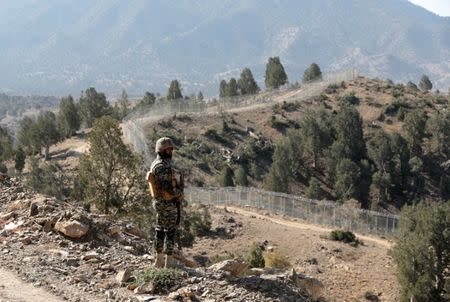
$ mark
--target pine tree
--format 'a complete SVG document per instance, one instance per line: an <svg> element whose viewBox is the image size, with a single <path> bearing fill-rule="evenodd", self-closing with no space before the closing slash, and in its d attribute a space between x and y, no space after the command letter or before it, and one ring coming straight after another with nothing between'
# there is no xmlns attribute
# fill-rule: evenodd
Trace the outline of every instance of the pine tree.
<svg viewBox="0 0 450 302"><path fill-rule="evenodd" d="M426 115L424 111L419 109L416 109L408 114L405 118L403 126L410 149L412 154L420 157L422 154L422 142L425 136L426 119Z"/></svg>
<svg viewBox="0 0 450 302"><path fill-rule="evenodd" d="M305 70L302 81L304 82L302 83L306 83L322 79L322 73L319 66L315 63L312 63L309 67L309 68Z"/></svg>
<svg viewBox="0 0 450 302"><path fill-rule="evenodd" d="M235 179L236 185L242 186L243 187L247 187L249 183L247 178L247 174L244 168L240 165L236 171L235 174Z"/></svg>
<svg viewBox="0 0 450 302"><path fill-rule="evenodd" d="M167 93L167 99L169 100L173 100L182 99L183 97L181 92L181 88L179 83L178 80L172 80L170 84L170 86Z"/></svg>
<svg viewBox="0 0 450 302"><path fill-rule="evenodd" d="M203 101L204 99L204 97L202 91L199 91L196 98L198 102L199 101Z"/></svg>
<svg viewBox="0 0 450 302"><path fill-rule="evenodd" d="M233 97L239 95L238 89L238 85L236 80L235 78L231 78L227 86L227 96L229 97Z"/></svg>
<svg viewBox="0 0 450 302"><path fill-rule="evenodd" d="M100 93L95 90L95 88L91 87L84 92L80 98L78 106L79 106L79 112L83 122L85 123L87 127L91 127L96 119L103 116L112 114L112 109L110 105L107 101L104 93Z"/></svg>
<svg viewBox="0 0 450 302"><path fill-rule="evenodd" d="M58 127L61 134L63 138L68 138L76 134L76 132L80 127L80 117L72 96L70 95L67 97L62 99L59 105L58 122Z"/></svg>
<svg viewBox="0 0 450 302"><path fill-rule="evenodd" d="M268 89L276 89L283 85L287 83L288 78L283 66L280 61L279 57L270 57L267 64L266 65L265 80L265 84Z"/></svg>
<svg viewBox="0 0 450 302"><path fill-rule="evenodd" d="M27 116L25 116L20 122L18 131L17 136L19 146L25 150L26 154L35 154L41 151L41 142L39 137L39 133L36 121Z"/></svg>
<svg viewBox="0 0 450 302"><path fill-rule="evenodd" d="M408 83L406 85L407 90L412 91L414 92L419 90L416 84L410 81L408 81Z"/></svg>
<svg viewBox="0 0 450 302"><path fill-rule="evenodd" d="M446 112L437 112L428 120L427 125L427 132L431 138L430 140L433 151L449 159L450 157L450 113Z"/></svg>
<svg viewBox="0 0 450 302"><path fill-rule="evenodd" d="M398 272L397 276L402 289L401 294L401 301L415 301L419 302L438 301L447 301L450 297L449 292L448 267L450 267L450 231L450 203L444 203L428 204L422 202L417 205L407 206L403 207L400 219L400 224L396 244L392 249L392 253Z"/></svg>
<svg viewBox="0 0 450 302"><path fill-rule="evenodd" d="M288 144L283 142L277 145L274 154L272 158L272 164L266 177L264 181L264 188L269 191L288 193L289 191L289 182L291 174L291 165L289 160L289 148Z"/></svg>
<svg viewBox="0 0 450 302"><path fill-rule="evenodd" d="M343 106L336 116L335 120L335 124L337 139L346 149L347 157L349 157L352 161L357 162L366 157L367 152L366 147L365 140L363 134L363 123L362 118L359 113L354 107L348 106Z"/></svg>
<svg viewBox="0 0 450 302"><path fill-rule="evenodd" d="M250 69L248 68L244 68L241 73L238 83L239 88L242 95L254 94L259 93L260 89L257 84Z"/></svg>
<svg viewBox="0 0 450 302"><path fill-rule="evenodd" d="M219 182L220 186L225 187L232 187L234 186L233 175L232 169L227 165L225 165L222 169L220 174L219 177Z"/></svg>
<svg viewBox="0 0 450 302"><path fill-rule="evenodd" d="M17 147L19 148L16 150L14 159L15 163L15 170L21 174L25 165L26 154L25 153L21 147Z"/></svg>
<svg viewBox="0 0 450 302"><path fill-rule="evenodd" d="M306 196L309 198L313 199L320 200L324 198L324 192L321 187L319 182L316 178L312 178L309 183L308 189L306 193Z"/></svg>
<svg viewBox="0 0 450 302"><path fill-rule="evenodd" d="M7 128L5 127L0 126L0 161L9 159L13 154L13 139Z"/></svg>
<svg viewBox="0 0 450 302"><path fill-rule="evenodd" d="M336 181L334 185L334 190L337 198L343 201L348 200L352 198L359 199L359 192L360 169L357 164L348 159L343 159L337 164L336 171Z"/></svg>
<svg viewBox="0 0 450 302"><path fill-rule="evenodd" d="M427 92L431 90L433 86L428 76L427 75L423 75L421 78L419 85L420 89L425 92Z"/></svg>
<svg viewBox="0 0 450 302"><path fill-rule="evenodd" d="M50 160L49 154L49 150L51 145L56 143L56 142L60 141L61 137L60 132L59 134L55 113L48 111L44 111L38 116L37 120L38 134L41 144L45 149L45 160Z"/></svg>
<svg viewBox="0 0 450 302"><path fill-rule="evenodd" d="M228 91L228 85L226 81L224 80L223 80L220 82L219 97L222 98L229 96L227 95Z"/></svg>
<svg viewBox="0 0 450 302"><path fill-rule="evenodd" d="M151 106L155 103L156 99L156 97L153 93L146 91L143 97L138 104L138 106L142 107L147 106Z"/></svg>

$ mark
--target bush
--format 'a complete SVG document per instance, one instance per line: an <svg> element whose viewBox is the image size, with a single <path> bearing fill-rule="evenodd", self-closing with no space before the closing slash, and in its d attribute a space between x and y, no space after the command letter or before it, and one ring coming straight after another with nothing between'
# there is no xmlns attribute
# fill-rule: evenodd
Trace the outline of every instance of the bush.
<svg viewBox="0 0 450 302"><path fill-rule="evenodd" d="M392 250L392 255L397 266L399 282L402 288L401 301L409 301L412 296L416 302L437 301L449 301L450 297L450 279L448 279L448 269L450 265L450 203L428 204L423 202L416 205L403 207L400 218L400 225L396 244Z"/></svg>
<svg viewBox="0 0 450 302"><path fill-rule="evenodd" d="M265 267L268 267L280 269L285 269L291 267L291 264L285 255L277 251L272 251L274 252L267 252L263 253L265 263Z"/></svg>
<svg viewBox="0 0 450 302"><path fill-rule="evenodd" d="M48 195L53 196L59 199L69 195L69 190L66 185L67 177L64 172L61 166L57 164L49 163L45 163L39 166L39 161L33 157L30 161L31 170L30 171L26 178L26 184L31 188L37 192Z"/></svg>
<svg viewBox="0 0 450 302"><path fill-rule="evenodd" d="M1 162L0 163L0 173L7 173L8 171L8 170L5 164Z"/></svg>
<svg viewBox="0 0 450 302"><path fill-rule="evenodd" d="M360 99L357 97L356 96L354 92L353 92L348 95L342 96L338 98L338 102L340 106L353 105L359 105L360 103Z"/></svg>
<svg viewBox="0 0 450 302"><path fill-rule="evenodd" d="M212 220L208 208L204 206L200 206L199 208L192 208L192 210L187 213L186 219L190 219L190 227L191 233L195 236L205 236L210 232L212 224Z"/></svg>
<svg viewBox="0 0 450 302"><path fill-rule="evenodd" d="M135 284L139 286L147 282L153 282L155 289L155 293L166 293L174 286L178 284L182 281L183 277L183 273L181 270L168 268L160 268L162 269L152 267L146 270L136 273L136 279Z"/></svg>
<svg viewBox="0 0 450 302"><path fill-rule="evenodd" d="M358 241L355 235L350 231L337 230L333 230L330 234L330 239L336 241L340 241L346 243L358 243Z"/></svg>
<svg viewBox="0 0 450 302"><path fill-rule="evenodd" d="M263 251L261 247L259 245L253 244L250 248L245 258L245 262L252 268L264 268L265 266L265 260L263 255Z"/></svg>

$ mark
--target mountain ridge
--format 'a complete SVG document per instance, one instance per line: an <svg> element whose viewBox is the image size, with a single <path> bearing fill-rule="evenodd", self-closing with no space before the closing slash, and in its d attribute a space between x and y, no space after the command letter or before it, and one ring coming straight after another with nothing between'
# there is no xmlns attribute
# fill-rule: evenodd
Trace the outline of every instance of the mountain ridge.
<svg viewBox="0 0 450 302"><path fill-rule="evenodd" d="M208 94L217 94L218 84L223 75L238 76L241 68L250 67L259 83L263 83L264 66L269 56L280 56L291 82L299 81L304 70L311 62L317 62L325 72L355 67L365 75L391 78L398 81L419 80L421 73L427 73L439 89L446 89L450 83L450 18L440 17L405 0L369 2L352 0L343 2L320 0L315 2L286 0L272 0L262 3L256 0L232 1L198 1L194 0L174 1L80 1L75 4L68 1L48 1L44 3L29 0L18 3L0 3L0 37L4 42L0 45L0 67L5 71L0 77L0 90L26 94L58 94L77 93L91 85L109 93L118 93L125 88L132 94L141 94L146 90L164 92L171 79L178 78L182 83L186 94L202 90Z"/></svg>

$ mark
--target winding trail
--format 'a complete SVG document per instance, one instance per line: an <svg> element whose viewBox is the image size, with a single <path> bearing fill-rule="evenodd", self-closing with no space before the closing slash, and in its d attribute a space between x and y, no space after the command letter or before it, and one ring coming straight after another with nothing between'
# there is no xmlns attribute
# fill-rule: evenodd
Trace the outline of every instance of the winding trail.
<svg viewBox="0 0 450 302"><path fill-rule="evenodd" d="M58 297L53 295L42 288L38 288L21 280L17 275L13 273L2 268L0 268L0 301L3 302L61 302L65 301Z"/></svg>

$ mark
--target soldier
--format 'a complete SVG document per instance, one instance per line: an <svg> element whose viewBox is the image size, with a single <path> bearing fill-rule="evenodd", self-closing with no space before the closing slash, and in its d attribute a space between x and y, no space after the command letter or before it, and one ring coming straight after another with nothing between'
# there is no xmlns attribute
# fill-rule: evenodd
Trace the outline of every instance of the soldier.
<svg viewBox="0 0 450 302"><path fill-rule="evenodd" d="M155 152L157 153L157 157L153 162L147 176L153 201L153 206L156 212L156 220L154 246L156 253L156 258L154 264L155 267L171 267L176 266L180 263L173 257L177 238L178 228L180 220L180 203L183 197L183 189L180 184L181 180L177 181L171 162L174 147L171 139L167 137L161 137L156 143Z"/></svg>

